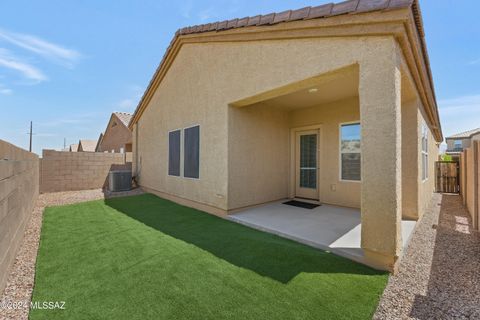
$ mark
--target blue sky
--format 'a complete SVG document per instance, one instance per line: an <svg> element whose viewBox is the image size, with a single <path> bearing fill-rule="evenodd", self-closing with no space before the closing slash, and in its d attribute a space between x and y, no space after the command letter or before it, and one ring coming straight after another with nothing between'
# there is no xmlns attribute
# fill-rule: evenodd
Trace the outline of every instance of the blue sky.
<svg viewBox="0 0 480 320"><path fill-rule="evenodd" d="M0 139L28 148L28 129L30 120L34 120L34 151L38 153L44 148L62 148L64 136L68 144L77 142L79 138L94 139L104 130L111 112L116 111L132 112L159 62L175 31L180 27L202 23L326 3L327 1L260 0L156 1L125 1L63 1L57 0L43 1L5 0L0 3L0 105L2 117L0 129ZM448 135L480 126L480 20L478 16L480 2L473 0L423 0L421 4L425 25L426 36L444 133Z"/></svg>

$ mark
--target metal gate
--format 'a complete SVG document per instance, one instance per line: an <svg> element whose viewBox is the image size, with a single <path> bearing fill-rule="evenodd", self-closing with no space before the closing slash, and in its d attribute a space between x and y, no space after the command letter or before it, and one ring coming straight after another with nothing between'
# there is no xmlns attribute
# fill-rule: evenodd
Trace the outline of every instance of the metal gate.
<svg viewBox="0 0 480 320"><path fill-rule="evenodd" d="M458 162L444 161L436 161L435 165L436 177L436 192L443 193L459 193L460 189L459 176L459 166Z"/></svg>

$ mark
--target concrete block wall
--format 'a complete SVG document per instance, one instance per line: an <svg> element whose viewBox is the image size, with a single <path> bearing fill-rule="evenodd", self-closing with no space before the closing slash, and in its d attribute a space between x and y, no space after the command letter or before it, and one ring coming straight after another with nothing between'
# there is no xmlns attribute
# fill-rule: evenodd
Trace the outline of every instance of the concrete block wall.
<svg viewBox="0 0 480 320"><path fill-rule="evenodd" d="M11 265L12 265L17 251L22 241L25 229L32 211L39 192L39 161L38 156L25 150L19 148L7 142L0 140L0 294L4 290Z"/></svg>
<svg viewBox="0 0 480 320"><path fill-rule="evenodd" d="M40 193L81 190L101 188L105 186L108 179L108 172L112 169L118 169L129 168L129 163L126 162L126 154L114 153L106 153L84 152L77 153L69 152L63 152L51 150L43 150L41 162Z"/></svg>

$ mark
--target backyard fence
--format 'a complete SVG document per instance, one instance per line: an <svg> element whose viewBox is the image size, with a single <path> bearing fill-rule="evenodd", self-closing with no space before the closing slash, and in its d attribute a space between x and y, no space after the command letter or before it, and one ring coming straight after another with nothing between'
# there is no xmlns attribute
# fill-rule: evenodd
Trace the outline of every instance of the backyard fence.
<svg viewBox="0 0 480 320"><path fill-rule="evenodd" d="M459 193L460 189L459 178L459 166L458 162L444 161L435 161L435 173L436 171L435 180L435 188L436 192L447 193Z"/></svg>
<svg viewBox="0 0 480 320"><path fill-rule="evenodd" d="M460 160L460 192L465 206L471 215L474 228L478 230L479 229L480 211L480 205L479 201L480 193L480 187L479 183L480 179L480 141L473 141L472 146L466 149L461 153Z"/></svg>
<svg viewBox="0 0 480 320"><path fill-rule="evenodd" d="M105 187L108 180L108 174L110 170L127 169L131 169L131 154L113 153L83 152L63 152L51 150L43 150L41 164L40 193L50 192L69 191L92 189L96 189Z"/></svg>
<svg viewBox="0 0 480 320"><path fill-rule="evenodd" d="M3 292L9 273L8 271L13 263L17 251L22 241L25 228L33 209L39 190L39 161L38 156L4 141L0 139L0 293Z"/></svg>

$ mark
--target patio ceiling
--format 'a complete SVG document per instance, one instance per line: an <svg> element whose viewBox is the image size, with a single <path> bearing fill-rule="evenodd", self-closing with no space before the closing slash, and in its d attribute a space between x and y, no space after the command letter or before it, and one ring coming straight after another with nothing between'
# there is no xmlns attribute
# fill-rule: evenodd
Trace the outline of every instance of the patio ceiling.
<svg viewBox="0 0 480 320"><path fill-rule="evenodd" d="M311 107L346 99L358 96L358 88L359 84L358 69L358 65L353 65L331 72L309 78L277 88L235 102L230 105L237 107L256 106L271 106L289 110L305 108Z"/></svg>

